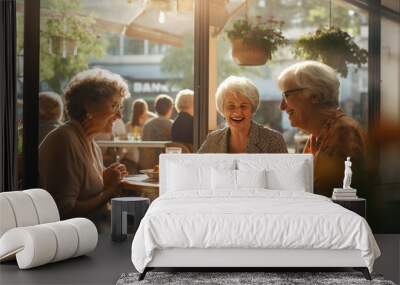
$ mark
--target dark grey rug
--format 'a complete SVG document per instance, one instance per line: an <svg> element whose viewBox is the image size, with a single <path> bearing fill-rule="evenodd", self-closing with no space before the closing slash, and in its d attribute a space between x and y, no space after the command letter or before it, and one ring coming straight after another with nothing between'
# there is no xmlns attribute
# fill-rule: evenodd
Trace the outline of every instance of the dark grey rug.
<svg viewBox="0 0 400 285"><path fill-rule="evenodd" d="M168 284L176 285L197 284L230 285L235 284L239 285L248 284L288 285L307 284L342 285L364 284L395 285L392 281L384 280L382 276L376 275L372 275L373 281L366 280L360 272L148 272L144 280L138 281L139 273L134 273L122 274L116 285L129 285L138 284L142 285L149 284L155 284L159 285Z"/></svg>

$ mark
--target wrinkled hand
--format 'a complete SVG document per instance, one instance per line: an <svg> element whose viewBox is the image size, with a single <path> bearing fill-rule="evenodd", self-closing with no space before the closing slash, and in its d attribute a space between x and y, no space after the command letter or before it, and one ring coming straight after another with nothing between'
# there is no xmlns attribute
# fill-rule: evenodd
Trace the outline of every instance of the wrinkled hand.
<svg viewBox="0 0 400 285"><path fill-rule="evenodd" d="M118 186L123 178L128 174L127 170L125 165L120 163L114 163L104 170L103 175L103 179L104 185L106 188L110 188L114 190L114 191L117 190Z"/></svg>

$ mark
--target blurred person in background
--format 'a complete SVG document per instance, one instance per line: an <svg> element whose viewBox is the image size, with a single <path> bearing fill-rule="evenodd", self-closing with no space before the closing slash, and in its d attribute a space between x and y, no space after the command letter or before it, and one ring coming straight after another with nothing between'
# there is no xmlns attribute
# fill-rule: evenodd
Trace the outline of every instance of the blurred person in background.
<svg viewBox="0 0 400 285"><path fill-rule="evenodd" d="M259 106L259 93L257 87L248 79L244 77L230 76L221 83L216 92L216 103L218 112L224 117L227 127L213 131L208 136L198 151L198 153L287 153L287 148L284 140L281 134L275 130L263 126L256 123L253 119L253 117Z"/></svg>
<svg viewBox="0 0 400 285"><path fill-rule="evenodd" d="M106 204L118 191L120 182L127 173L125 166L116 162L105 169L100 148L94 141L94 135L101 133L108 133L112 131L113 122L121 117L121 105L124 97L130 96L127 84L121 76L99 68L94 68L79 73L73 77L66 87L65 94L66 107L70 120L50 133L39 147L39 185L52 195L58 207L62 219L80 216L91 218L94 222L103 220L107 214Z"/></svg>
<svg viewBox="0 0 400 285"><path fill-rule="evenodd" d="M127 133L132 135L134 139L140 140L144 124L149 120L156 117L153 113L149 112L148 105L145 100L141 99L136 99L132 104L132 113L131 120L127 123L126 124L126 129Z"/></svg>
<svg viewBox="0 0 400 285"><path fill-rule="evenodd" d="M39 93L39 145L47 135L49 133L53 130L60 126L62 123L63 112L64 106L62 99L59 94L52 92L48 91Z"/></svg>
<svg viewBox="0 0 400 285"><path fill-rule="evenodd" d="M170 119L172 114L173 108L173 99L167 95L162 94L157 96L155 100L155 108L157 117L150 120L143 126L142 135L142 141L171 141L171 130L173 121ZM141 169L149 169L154 167L158 163L159 159L160 149L148 148L141 148L140 153L140 163Z"/></svg>
<svg viewBox="0 0 400 285"><path fill-rule="evenodd" d="M141 99L136 99L132 104L132 112L131 119L126 125L126 132L128 136L128 139L139 140L141 139L141 135L143 128L144 124L149 120L155 117L148 109L148 106L145 100ZM137 173L139 169L139 157L140 153L138 147L130 147L126 148L126 152L121 162L125 164L129 173Z"/></svg>
<svg viewBox="0 0 400 285"><path fill-rule="evenodd" d="M293 65L285 69L278 78L278 84L282 92L282 98L280 108L288 114L291 125L300 129L310 135L303 152L312 154L314 158L314 193L330 197L334 187L341 188L344 174L344 162L349 155L353 164L353 178L352 187L361 191L365 191L365 173L366 153L367 149L365 132L356 121L339 109L339 91L340 83L334 70L325 64L314 61L305 61Z"/></svg>
<svg viewBox="0 0 400 285"><path fill-rule="evenodd" d="M178 113L177 117L174 121L171 132L172 141L187 144L192 150L193 146L193 124L194 102L194 92L188 89L184 89L179 92L176 97L175 104L175 108Z"/></svg>

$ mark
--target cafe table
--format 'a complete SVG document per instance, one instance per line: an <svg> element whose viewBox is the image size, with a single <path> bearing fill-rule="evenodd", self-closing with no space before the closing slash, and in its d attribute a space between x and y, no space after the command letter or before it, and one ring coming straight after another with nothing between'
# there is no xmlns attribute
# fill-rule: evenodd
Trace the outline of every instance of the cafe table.
<svg viewBox="0 0 400 285"><path fill-rule="evenodd" d="M130 175L124 178L121 184L121 189L127 193L132 192L138 196L149 198L151 202L159 196L159 181L155 180L149 179L147 175L143 174L138 174L134 175Z"/></svg>
<svg viewBox="0 0 400 285"><path fill-rule="evenodd" d="M122 147L127 148L131 147L144 148L165 148L167 144L172 143L172 141L152 141L132 140L97 140L96 143L101 147L117 147L115 148Z"/></svg>

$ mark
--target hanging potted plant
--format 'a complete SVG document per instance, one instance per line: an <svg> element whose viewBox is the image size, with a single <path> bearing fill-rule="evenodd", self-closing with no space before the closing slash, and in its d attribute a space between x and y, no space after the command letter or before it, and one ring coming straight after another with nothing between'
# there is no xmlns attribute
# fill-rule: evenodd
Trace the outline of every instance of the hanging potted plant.
<svg viewBox="0 0 400 285"><path fill-rule="evenodd" d="M300 38L295 44L295 53L296 57L311 60L319 60L335 69L343 78L347 77L348 73L348 64L353 64L360 68L362 64L366 64L368 57L368 52L357 45L349 34L336 27L318 29L314 34L307 35Z"/></svg>
<svg viewBox="0 0 400 285"><path fill-rule="evenodd" d="M286 40L282 34L281 29L283 22L269 21L274 24L279 23L279 28L275 28L264 23L252 24L246 19L240 19L233 23L232 29L231 29L226 32L228 37L232 44L232 56L235 62L240 65L248 65L252 66L265 64L267 60L270 60L273 52L277 50L279 46L286 44Z"/></svg>

